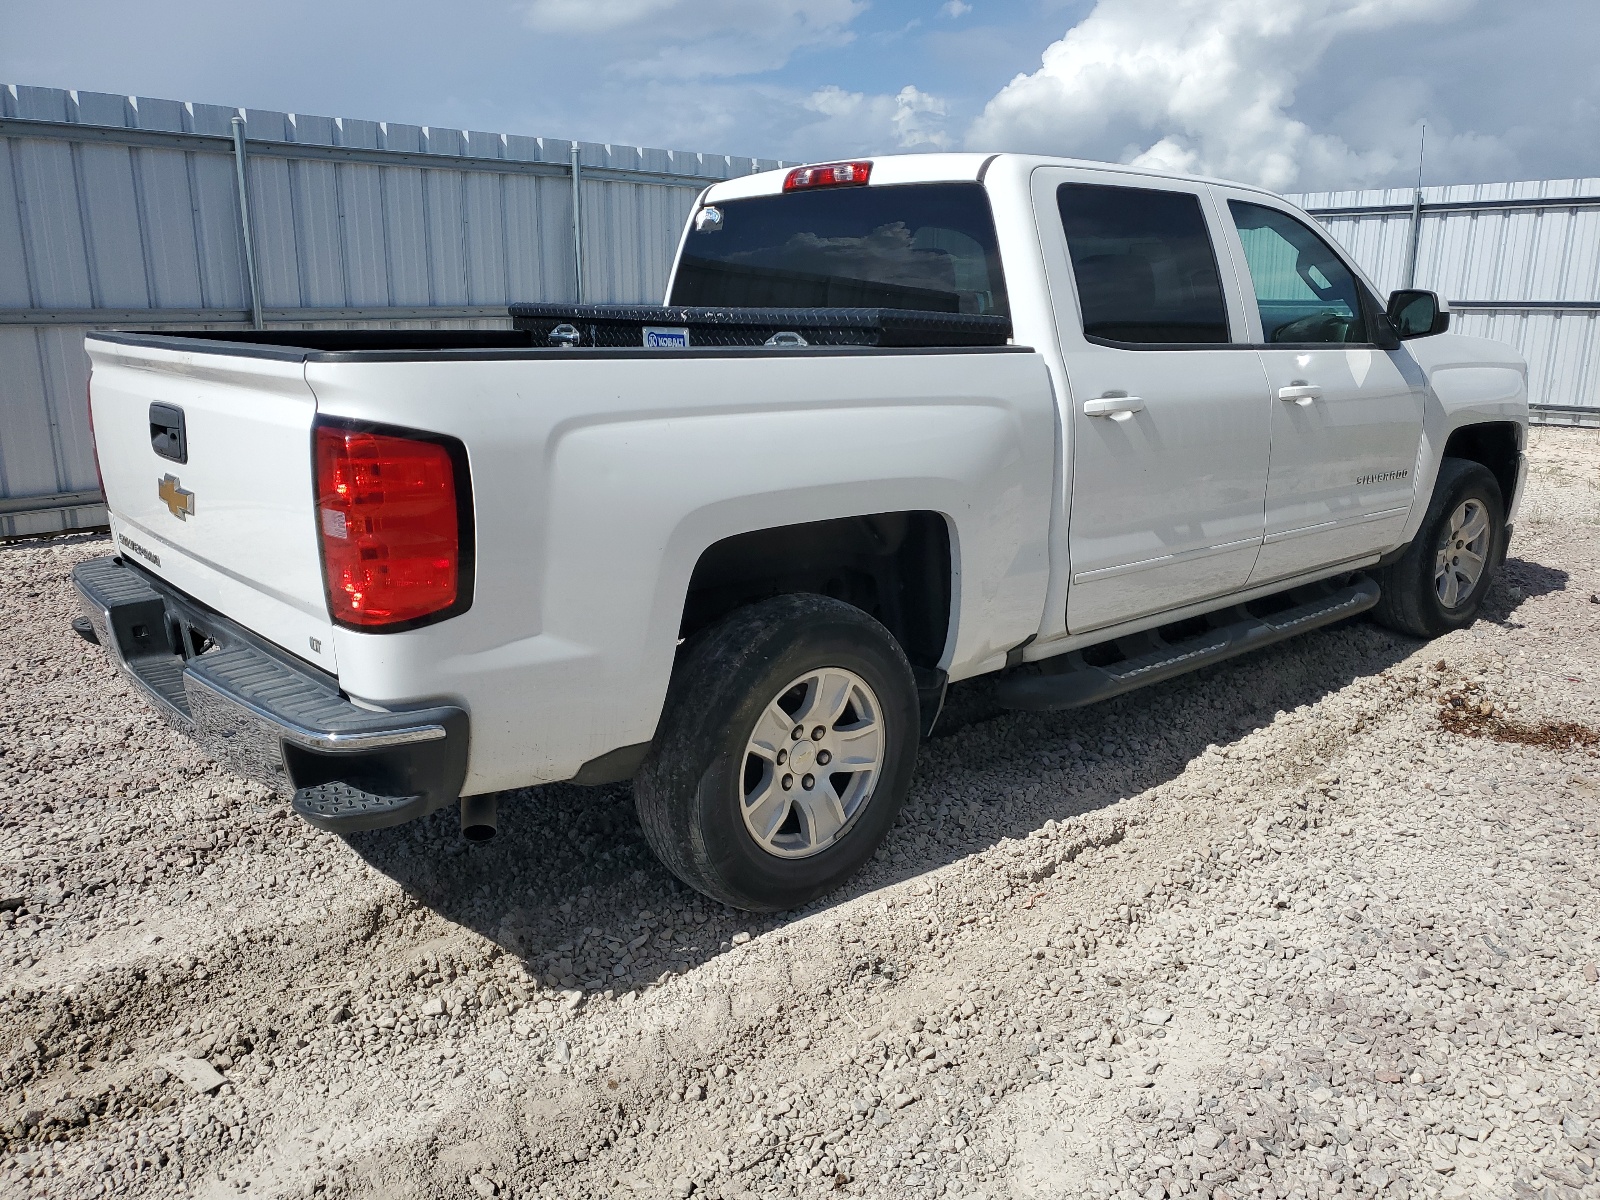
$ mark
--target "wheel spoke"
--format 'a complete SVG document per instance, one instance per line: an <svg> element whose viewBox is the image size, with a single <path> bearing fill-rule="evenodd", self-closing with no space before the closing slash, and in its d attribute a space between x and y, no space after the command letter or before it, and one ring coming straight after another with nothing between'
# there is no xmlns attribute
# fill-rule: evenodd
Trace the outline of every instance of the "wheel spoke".
<svg viewBox="0 0 1600 1200"><path fill-rule="evenodd" d="M1456 560L1457 572L1468 582L1469 586L1476 583L1484 568L1484 558L1468 549L1463 549L1457 553Z"/></svg>
<svg viewBox="0 0 1600 1200"><path fill-rule="evenodd" d="M831 728L841 715L849 702L853 685L852 677L842 672L825 671L818 674L809 691L807 700L797 718L797 723L809 725L821 725Z"/></svg>
<svg viewBox="0 0 1600 1200"><path fill-rule="evenodd" d="M788 745L791 739L791 731L796 721L774 700L766 709L758 720L750 739L748 750L769 761L774 760L778 751Z"/></svg>
<svg viewBox="0 0 1600 1200"><path fill-rule="evenodd" d="M1472 506L1465 515L1465 519L1455 535L1469 544L1474 542L1488 530L1488 517L1485 509L1480 506Z"/></svg>
<svg viewBox="0 0 1600 1200"><path fill-rule="evenodd" d="M874 766L880 761L883 747L881 726L875 721L850 729L838 731L835 735L835 745L839 748L833 766L840 771Z"/></svg>
<svg viewBox="0 0 1600 1200"><path fill-rule="evenodd" d="M1441 599L1446 608L1455 608L1459 598L1459 591L1456 572L1448 567L1442 580Z"/></svg>
<svg viewBox="0 0 1600 1200"><path fill-rule="evenodd" d="M787 818L791 802L791 794L784 791L779 784L776 773L769 772L762 785L754 792L744 798L745 817L750 830L761 843L768 844Z"/></svg>
<svg viewBox="0 0 1600 1200"><path fill-rule="evenodd" d="M846 819L841 800L826 776L818 779L814 789L796 794L795 803L807 841L813 846L825 845L832 840L843 826Z"/></svg>

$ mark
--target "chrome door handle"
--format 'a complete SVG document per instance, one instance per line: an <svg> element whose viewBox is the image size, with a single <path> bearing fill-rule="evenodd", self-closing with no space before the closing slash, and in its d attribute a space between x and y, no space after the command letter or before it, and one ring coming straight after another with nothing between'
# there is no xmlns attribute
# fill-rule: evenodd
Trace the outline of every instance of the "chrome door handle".
<svg viewBox="0 0 1600 1200"><path fill-rule="evenodd" d="M1278 390L1278 398L1283 401L1291 401L1299 406L1304 407L1321 398L1323 393L1319 386L1301 382L1297 382L1288 386L1283 387Z"/></svg>
<svg viewBox="0 0 1600 1200"><path fill-rule="evenodd" d="M1142 398L1134 396L1107 396L1086 401L1083 407L1084 415L1107 417L1119 422L1129 420L1136 413L1145 409Z"/></svg>

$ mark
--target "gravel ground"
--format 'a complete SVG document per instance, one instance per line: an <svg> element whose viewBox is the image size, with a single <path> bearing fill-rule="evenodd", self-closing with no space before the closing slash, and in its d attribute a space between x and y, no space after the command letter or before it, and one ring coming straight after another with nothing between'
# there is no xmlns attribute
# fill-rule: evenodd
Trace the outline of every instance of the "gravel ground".
<svg viewBox="0 0 1600 1200"><path fill-rule="evenodd" d="M70 564L110 549L98 538L0 547L0 1192L7 1196L757 1197L822 1196L1142 1197L1600 1197L1600 723L1600 441L1592 431L1535 430L1533 478L1508 566L1475 627L1424 646L1358 621L1081 713L993 716L980 683L956 691L950 731L926 747L904 820L864 877L832 901L780 919L750 919L679 888L645 850L626 789L541 788L506 798L495 843L464 845L451 815L343 840L314 832L167 731L94 649L71 635Z"/></svg>

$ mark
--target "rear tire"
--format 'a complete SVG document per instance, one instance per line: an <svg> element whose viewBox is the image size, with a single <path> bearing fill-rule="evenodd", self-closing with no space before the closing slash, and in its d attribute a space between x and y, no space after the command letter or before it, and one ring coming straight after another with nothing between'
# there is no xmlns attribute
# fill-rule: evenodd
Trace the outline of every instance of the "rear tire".
<svg viewBox="0 0 1600 1200"><path fill-rule="evenodd" d="M1471 624L1476 618L1496 568L1503 557L1505 533L1503 499L1496 479L1482 464L1448 457L1442 463L1428 510L1412 542L1400 558L1376 574L1382 593L1372 617L1387 628L1429 640Z"/></svg>
<svg viewBox="0 0 1600 1200"><path fill-rule="evenodd" d="M919 735L919 699L910 665L891 634L863 611L825 596L785 595L738 610L695 638L680 658L653 745L635 780L636 805L646 838L662 862L686 884L728 905L753 912L795 908L838 887L865 863L888 832L903 802L913 770Z"/></svg>

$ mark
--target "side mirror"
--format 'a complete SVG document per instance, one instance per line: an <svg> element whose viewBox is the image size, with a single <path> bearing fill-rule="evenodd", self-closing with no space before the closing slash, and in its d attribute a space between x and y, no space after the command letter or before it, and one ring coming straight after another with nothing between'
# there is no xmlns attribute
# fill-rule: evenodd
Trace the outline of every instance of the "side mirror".
<svg viewBox="0 0 1600 1200"><path fill-rule="evenodd" d="M1450 312L1443 310L1438 295L1430 291L1404 289L1393 292L1388 300L1387 315L1397 335L1401 340L1446 332L1450 324Z"/></svg>

